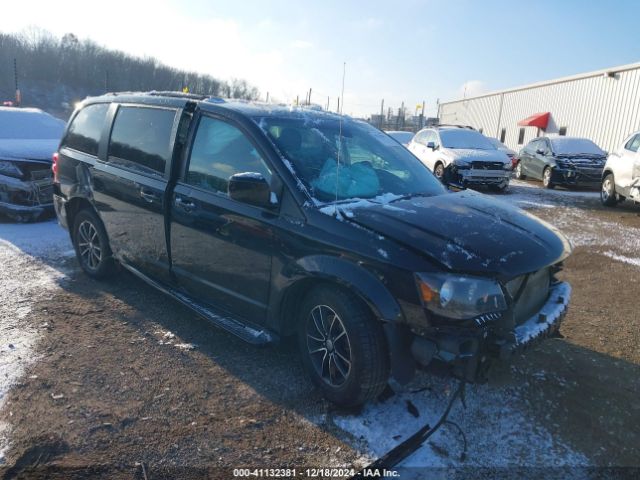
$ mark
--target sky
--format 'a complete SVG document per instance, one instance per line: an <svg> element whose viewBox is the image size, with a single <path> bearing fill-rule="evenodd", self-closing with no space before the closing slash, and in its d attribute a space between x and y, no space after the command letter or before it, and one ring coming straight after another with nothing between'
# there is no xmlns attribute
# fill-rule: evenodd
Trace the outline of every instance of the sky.
<svg viewBox="0 0 640 480"><path fill-rule="evenodd" d="M68 32L108 47L141 56L153 56L172 66L209 74L221 79L241 78L258 87L262 96L284 102L303 101L311 88L311 101L335 110L346 68L343 112L356 117L380 112L381 102L397 111L403 101L410 112L425 101L425 115L436 116L438 99L444 101L549 79L640 61L640 40L638 32L640 2L634 0L586 1L575 0L535 1L448 0L339 1L243 0L229 1L201 0L108 1L44 0L3 1L0 23L1 32L20 32L35 26L61 36Z"/></svg>

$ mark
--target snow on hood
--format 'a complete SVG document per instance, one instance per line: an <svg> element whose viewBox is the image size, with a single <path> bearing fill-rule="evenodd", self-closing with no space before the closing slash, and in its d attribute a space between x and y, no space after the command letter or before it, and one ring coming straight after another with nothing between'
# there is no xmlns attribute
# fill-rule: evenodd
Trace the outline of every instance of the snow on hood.
<svg viewBox="0 0 640 480"><path fill-rule="evenodd" d="M51 161L52 155L58 149L59 139L53 139L25 140L23 139L0 139L0 160L24 160Z"/></svg>
<svg viewBox="0 0 640 480"><path fill-rule="evenodd" d="M475 192L466 191L456 193L394 201L390 204L351 205L348 220L377 232L430 258L445 269L458 272L496 275L502 278L510 278L535 271L566 258L571 250L568 240L552 226L521 210L503 202Z"/></svg>
<svg viewBox="0 0 640 480"><path fill-rule="evenodd" d="M444 148L443 151L454 163L462 163L476 161L501 162L507 164L511 162L505 152L498 150L464 149L452 149Z"/></svg>

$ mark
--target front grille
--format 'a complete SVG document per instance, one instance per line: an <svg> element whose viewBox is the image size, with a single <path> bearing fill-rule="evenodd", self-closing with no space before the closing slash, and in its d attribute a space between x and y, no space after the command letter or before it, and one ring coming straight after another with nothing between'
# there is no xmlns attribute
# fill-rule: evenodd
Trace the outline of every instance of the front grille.
<svg viewBox="0 0 640 480"><path fill-rule="evenodd" d="M491 162L477 161L473 161L472 164L472 168L474 169L487 170L501 170L504 168L504 164L500 162Z"/></svg>
<svg viewBox="0 0 640 480"><path fill-rule="evenodd" d="M546 302L549 294L551 279L551 273L549 268L545 268L527 276L524 288L521 287L522 283L518 286L517 292L513 292L508 283L507 288L511 294L519 294L515 300L514 315L516 325L522 324L538 312ZM516 279L509 283L520 281L520 279Z"/></svg>
<svg viewBox="0 0 640 480"><path fill-rule="evenodd" d="M47 168L47 169L32 170L31 173L31 180L37 181L38 180L50 180L52 176L52 174L51 169Z"/></svg>

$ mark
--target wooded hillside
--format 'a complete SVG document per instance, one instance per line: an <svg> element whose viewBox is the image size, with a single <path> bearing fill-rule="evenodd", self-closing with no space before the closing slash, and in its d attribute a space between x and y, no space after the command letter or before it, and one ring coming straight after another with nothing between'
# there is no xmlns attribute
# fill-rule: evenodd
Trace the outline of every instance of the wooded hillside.
<svg viewBox="0 0 640 480"><path fill-rule="evenodd" d="M17 64L18 83L22 96L22 105L42 108L61 117L68 115L72 110L75 102L88 96L117 91L180 90L186 85L190 92L224 97L254 99L258 98L258 90L243 80L222 81L212 76L179 70L163 64L154 58L139 58L120 51L110 50L88 40L80 41L72 32L59 38L43 30L31 29L18 35L0 33L0 102L15 99L14 58Z"/></svg>

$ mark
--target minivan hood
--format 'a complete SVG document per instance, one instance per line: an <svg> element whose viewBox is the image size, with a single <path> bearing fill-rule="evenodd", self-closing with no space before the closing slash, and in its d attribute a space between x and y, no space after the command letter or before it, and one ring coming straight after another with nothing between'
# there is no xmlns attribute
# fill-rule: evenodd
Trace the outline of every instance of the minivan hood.
<svg viewBox="0 0 640 480"><path fill-rule="evenodd" d="M31 160L51 162L53 153L58 149L59 139L0 139L0 159L5 160Z"/></svg>
<svg viewBox="0 0 640 480"><path fill-rule="evenodd" d="M517 208L485 195L470 191L427 197L416 197L387 204L372 204L364 208L354 208L347 216L348 220L373 230L429 258L446 270L483 275L492 275L505 279L532 272L560 261L567 257L571 250L568 240L552 226Z"/></svg>
<svg viewBox="0 0 640 480"><path fill-rule="evenodd" d="M447 156L455 163L477 161L494 162L511 163L506 153L499 150L460 149L453 149L447 148L443 150Z"/></svg>

